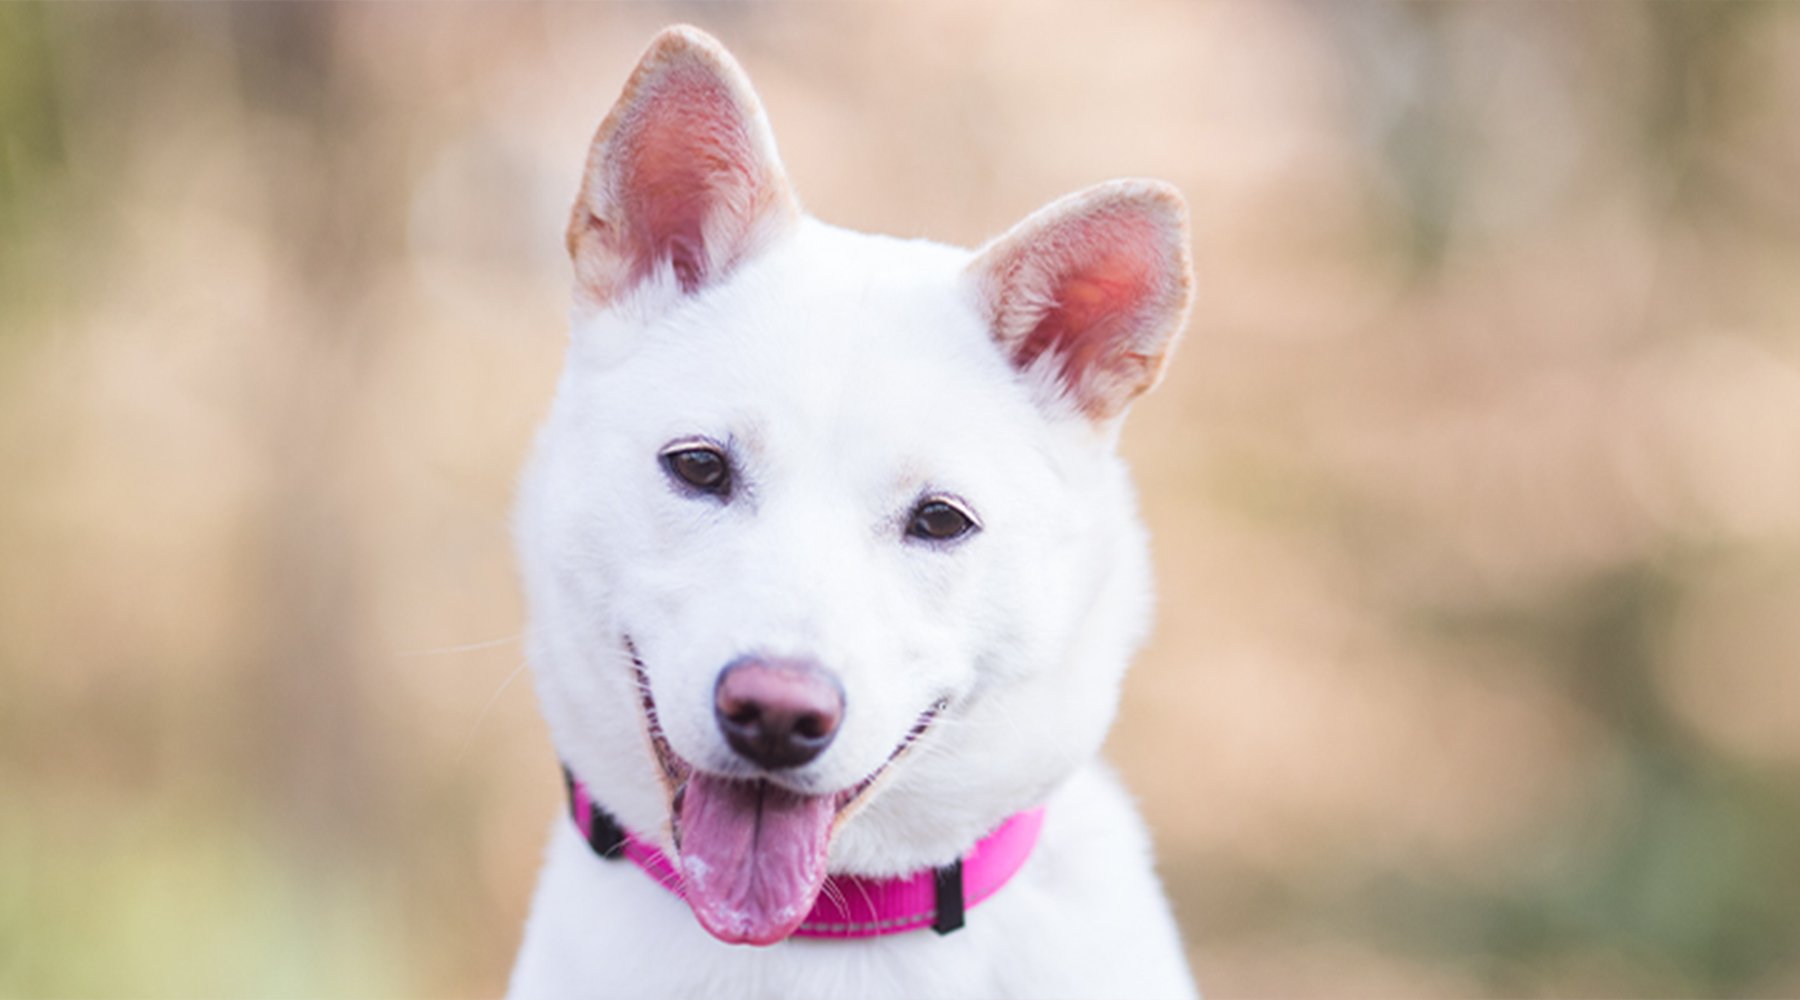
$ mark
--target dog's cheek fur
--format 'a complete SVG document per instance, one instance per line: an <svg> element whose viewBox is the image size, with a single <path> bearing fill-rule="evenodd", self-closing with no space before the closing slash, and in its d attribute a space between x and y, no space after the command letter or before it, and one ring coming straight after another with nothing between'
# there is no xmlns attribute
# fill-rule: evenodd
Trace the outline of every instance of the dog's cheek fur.
<svg viewBox="0 0 1800 1000"><path fill-rule="evenodd" d="M667 649L666 637L704 632L692 624L709 616L700 585L707 577L703 530L715 505L681 499L670 487L656 456L666 437L692 428L672 416L655 379L643 377L645 346L668 334L669 309L660 309L654 322L609 312L577 328L562 381L522 480L515 524L530 614L531 656L542 705L558 753L627 827L668 844L668 799L648 737L626 640L640 643L659 697L679 705L683 684L701 692L685 700L706 702L712 672L729 658L721 654L684 677L679 668L697 660Z"/></svg>
<svg viewBox="0 0 1800 1000"><path fill-rule="evenodd" d="M1146 538L1133 513L1134 505L1122 463L1110 455L1089 453L1086 484L1066 508L1051 511L993 567L981 592L980 677L968 696L866 812L865 821L847 827L834 848L833 862L855 870L885 871L892 858L947 857L991 826L995 817L1036 804L1096 754L1110 727L1126 667L1146 631L1150 608L1150 577ZM1104 516L1083 520L1083 509Z"/></svg>
<svg viewBox="0 0 1800 1000"><path fill-rule="evenodd" d="M594 498L608 492L592 471L570 458L579 452L566 439L572 428L554 412L542 430L522 482L514 521L524 586L531 613L526 642L541 705L557 752L628 826L654 836L665 824L666 808L654 778L655 761L638 719L627 656L613 639L617 628L608 611L613 605L612 577L595 564L600 551L582 540L582 527L605 513L594 508ZM564 397L559 397L556 409L565 408Z"/></svg>

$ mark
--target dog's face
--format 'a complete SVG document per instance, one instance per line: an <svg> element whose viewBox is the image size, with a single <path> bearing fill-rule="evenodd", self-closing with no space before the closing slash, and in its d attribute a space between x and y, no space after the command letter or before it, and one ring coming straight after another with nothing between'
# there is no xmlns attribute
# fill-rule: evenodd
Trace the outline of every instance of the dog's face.
<svg viewBox="0 0 1800 1000"><path fill-rule="evenodd" d="M518 527L532 617L531 653L552 734L566 762L628 827L676 852L699 920L724 941L781 940L805 917L827 869L890 875L948 861L1010 813L1035 803L1097 750L1113 713L1119 676L1143 626L1147 587L1144 545L1112 439L1125 405L1155 380L1187 304L1187 268L1180 200L1162 185L1122 182L1062 200L979 252L849 233L800 216L749 84L716 43L686 28L659 37L596 138L568 236L577 271L576 322L563 381L522 488Z"/></svg>

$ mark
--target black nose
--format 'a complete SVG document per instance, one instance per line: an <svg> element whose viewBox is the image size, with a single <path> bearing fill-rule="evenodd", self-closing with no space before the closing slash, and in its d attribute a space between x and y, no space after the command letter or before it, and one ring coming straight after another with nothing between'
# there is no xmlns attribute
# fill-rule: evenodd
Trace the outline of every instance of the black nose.
<svg viewBox="0 0 1800 1000"><path fill-rule="evenodd" d="M745 657L722 669L715 686L715 713L718 724L730 747L746 760L764 769L776 770L799 767L815 759L834 740L845 711L844 691L834 674L807 660Z"/></svg>

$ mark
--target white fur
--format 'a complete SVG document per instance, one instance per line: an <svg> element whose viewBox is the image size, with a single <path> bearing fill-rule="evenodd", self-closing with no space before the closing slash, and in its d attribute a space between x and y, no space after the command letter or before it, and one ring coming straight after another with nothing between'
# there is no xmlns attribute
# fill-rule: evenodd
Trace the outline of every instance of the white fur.
<svg viewBox="0 0 1800 1000"><path fill-rule="evenodd" d="M672 852L669 797L652 754L626 640L639 652L669 744L697 768L743 773L714 724L712 688L721 666L746 653L807 657L835 671L847 695L844 724L828 751L785 779L805 792L847 789L881 766L922 713L941 698L950 706L840 826L829 853L832 871L879 875L911 872L955 859L1010 813L1049 801L1045 834L1021 874L946 937L926 930L859 941L791 940L764 948L725 945L706 935L686 905L630 863L600 861L559 818L510 987L514 997L647 996L1190 996L1193 989L1139 819L1096 755L1116 709L1121 676L1148 623L1147 547L1123 465L1112 451L1117 420L1094 420L1048 398L998 348L969 250L852 233L804 217L712 285L684 294L666 267L604 307L579 310L559 391L523 479L516 526L532 623L529 655L556 750L623 825ZM727 505L673 490L657 454L672 441L697 435L732 446L739 489ZM906 538L907 514L924 494L953 494L973 509L983 529L951 546Z"/></svg>

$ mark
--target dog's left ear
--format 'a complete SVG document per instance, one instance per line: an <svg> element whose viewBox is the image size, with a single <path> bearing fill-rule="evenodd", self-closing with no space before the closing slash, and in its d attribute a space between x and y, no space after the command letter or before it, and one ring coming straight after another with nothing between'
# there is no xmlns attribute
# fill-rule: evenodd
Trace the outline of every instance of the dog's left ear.
<svg viewBox="0 0 1800 1000"><path fill-rule="evenodd" d="M682 292L691 293L723 278L732 268L793 226L800 212L780 162L765 114L743 70L717 40L690 26L665 28L651 43L592 142L566 239L576 269L576 302L585 307L605 307L652 275L668 267Z"/></svg>
<svg viewBox="0 0 1800 1000"><path fill-rule="evenodd" d="M1066 197L1035 213L979 252L969 271L997 343L1012 363L1050 397L1067 401L1091 420L1102 422L1122 414L1132 400L1156 384L1189 308L1192 284L1185 205L1176 189L1158 181L1112 181Z"/></svg>

